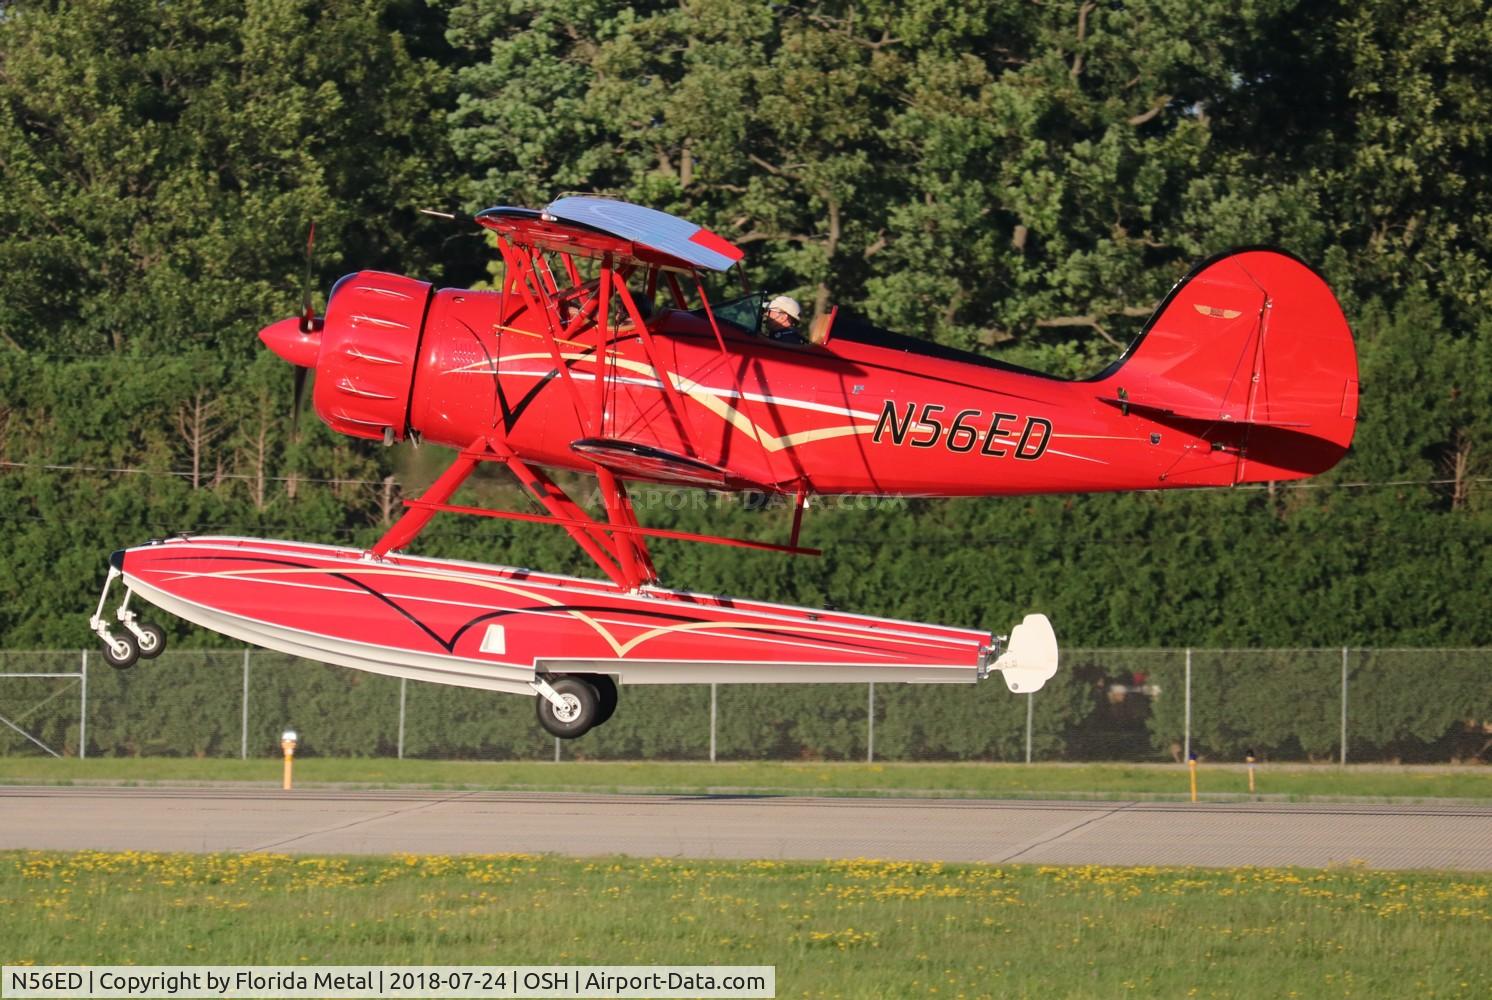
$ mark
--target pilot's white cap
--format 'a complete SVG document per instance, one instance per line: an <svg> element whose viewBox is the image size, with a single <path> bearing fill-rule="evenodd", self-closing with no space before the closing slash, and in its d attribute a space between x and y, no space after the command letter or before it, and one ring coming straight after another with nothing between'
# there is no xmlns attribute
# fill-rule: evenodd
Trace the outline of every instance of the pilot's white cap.
<svg viewBox="0 0 1492 1000"><path fill-rule="evenodd" d="M788 314L796 321L801 319L801 308L798 302L790 296L780 295L770 301L767 307L768 311L780 310Z"/></svg>

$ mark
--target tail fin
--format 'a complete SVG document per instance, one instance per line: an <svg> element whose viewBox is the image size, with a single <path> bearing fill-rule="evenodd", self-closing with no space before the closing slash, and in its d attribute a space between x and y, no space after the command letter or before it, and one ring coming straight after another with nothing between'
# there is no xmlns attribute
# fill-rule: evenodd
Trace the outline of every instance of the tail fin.
<svg viewBox="0 0 1492 1000"><path fill-rule="evenodd" d="M1208 445L1181 461L1165 477L1171 485L1217 485L1302 478L1325 471L1341 460L1352 440L1357 416L1358 376L1353 337L1333 293L1319 274L1292 255L1269 249L1246 249L1228 252L1206 261L1177 283L1123 358L1095 380L1102 401L1201 438Z"/></svg>

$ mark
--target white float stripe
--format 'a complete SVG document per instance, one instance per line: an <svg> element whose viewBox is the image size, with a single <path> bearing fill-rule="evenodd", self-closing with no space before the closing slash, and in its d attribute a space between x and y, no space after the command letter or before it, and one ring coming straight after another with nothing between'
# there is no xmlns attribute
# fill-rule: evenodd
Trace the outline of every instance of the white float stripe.
<svg viewBox="0 0 1492 1000"><path fill-rule="evenodd" d="M321 543L277 543L271 540L232 536L204 536L165 543L172 546L234 544L233 553L250 552L280 557L292 554L305 558L347 561L342 571L353 572L386 567L408 568L430 567L422 571L445 579L480 584L492 579L499 567L470 561L399 555L378 562L364 558L364 553ZM853 622L864 622L879 633L919 636L927 633L901 631L907 625L935 630L948 641L979 645L987 642L989 633L957 626L931 625L844 611L822 612L774 602L699 593L653 585L645 587L635 599L644 601L671 600L688 606L695 598L714 612L758 616L787 622L800 621L803 614L826 614ZM597 579L542 572L525 577L524 587L558 591L573 599L576 590L613 597L620 596L606 583ZM798 617L775 615L759 608L798 613ZM713 602L738 602L750 607L736 607ZM337 570L337 566L321 568L325 573Z"/></svg>
<svg viewBox="0 0 1492 1000"><path fill-rule="evenodd" d="M349 596L379 597L416 603L435 604L462 608L475 614L504 611L543 616L575 617L569 609L548 607L502 607L494 605L476 605L465 602L407 594L390 593L379 595L360 588L351 588L284 580L266 580L245 576L234 576L234 580L244 580L260 585L336 593ZM785 646L822 650L842 654L846 651L840 646L755 635L701 632L708 636L736 641L774 643ZM592 621L628 628L657 632L659 628L649 623L615 619L593 613L588 615ZM937 637L924 640L890 638L889 642L900 645L938 644ZM187 578L221 578L217 573L180 573L172 581ZM888 639L883 635L854 634L846 632L844 636L847 640ZM727 622L708 622L707 624L725 629L742 629L746 623L737 626ZM868 650L865 654L895 660L895 654Z"/></svg>
<svg viewBox="0 0 1492 1000"><path fill-rule="evenodd" d="M584 622L607 639L619 656L624 656L648 639L679 631L697 631L706 627L748 631L755 629L779 629L857 641L881 640L900 645L962 645L958 640L950 641L938 636L908 636L888 631L854 631L849 627L831 622L740 622L700 621L664 626L651 626L647 623L614 619L590 612L583 613L562 607L506 607L397 593L377 594L359 587L342 587L283 579L284 570L266 570L282 578L266 579L250 575L254 570L225 572L174 571L170 582L185 579L227 579L245 581L258 585L327 592L344 595L394 599L458 607L474 612L509 611L526 614L567 616ZM842 653L844 649L823 643L799 642L779 638L707 632L703 634L735 640L769 642ZM643 634L623 639L600 627L600 623L627 628L643 630ZM892 654L872 651L867 654L894 659ZM516 588L502 588L520 594L524 592ZM731 610L705 606L710 611ZM303 572L332 572L312 569Z"/></svg>
<svg viewBox="0 0 1492 1000"><path fill-rule="evenodd" d="M268 580L239 575L232 578L261 585L327 592L351 596L383 597L393 600L458 607L474 613L507 611L548 616L569 616L573 614L566 608L544 607L505 607L489 604L478 605L467 602L410 594L392 593L377 595L362 588L339 587L280 579ZM874 639L901 645L942 645L946 642L937 636L904 638L884 632L853 631L841 626L843 637L848 640L864 641ZM776 642L784 645L843 652L842 648L819 643L801 642L744 634L705 633L716 637L761 642ZM639 629L657 628L647 623L616 619L593 613L588 616L594 621L616 626ZM171 581L187 578L222 578L219 574L180 572ZM821 627L826 631L836 629L834 623L813 623L816 630ZM742 628L729 622L709 622L724 629ZM889 653L874 652L869 655L892 657Z"/></svg>

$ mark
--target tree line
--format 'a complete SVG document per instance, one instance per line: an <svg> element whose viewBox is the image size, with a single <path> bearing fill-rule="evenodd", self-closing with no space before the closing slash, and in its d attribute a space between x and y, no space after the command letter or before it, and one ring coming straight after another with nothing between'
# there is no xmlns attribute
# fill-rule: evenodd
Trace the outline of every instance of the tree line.
<svg viewBox="0 0 1492 1000"><path fill-rule="evenodd" d="M1339 469L1311 483L1229 491L888 504L876 510L811 509L805 539L827 552L817 561L659 542L659 570L671 585L1004 630L1029 609L1049 613L1064 644L1099 646L1492 645L1492 510L1487 491L1492 443L1492 185L1488 182L1492 25L1481 2L1049 3L746 3L733 0L608 4L563 0L219 0L22 3L0 6L0 513L0 647L77 647L111 549L184 529L366 544L438 468L439 456L336 438L311 417L291 425L289 371L253 337L259 326L297 310L307 226L315 220L317 300L340 272L375 266L461 285L491 277L483 240L416 216L419 206L539 205L570 190L610 194L687 216L743 245L752 282L822 307L838 303L901 331L1062 375L1089 374L1117 356L1170 285L1199 258L1236 244L1280 244L1323 270L1358 336L1363 397L1357 442ZM421 552L589 573L567 536L555 529L440 518L420 540ZM785 516L720 498L679 502L661 489L641 512L648 524L781 539ZM457 502L519 503L512 486L494 474L475 481ZM211 645L219 638L165 621L180 642Z"/></svg>

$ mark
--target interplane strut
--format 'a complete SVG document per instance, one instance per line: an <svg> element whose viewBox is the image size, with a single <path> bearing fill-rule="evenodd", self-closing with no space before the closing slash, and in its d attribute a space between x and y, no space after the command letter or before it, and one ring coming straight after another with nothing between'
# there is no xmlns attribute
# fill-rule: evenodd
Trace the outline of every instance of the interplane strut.
<svg viewBox="0 0 1492 1000"><path fill-rule="evenodd" d="M378 560L407 547L439 511L561 525L617 587L630 591L659 582L646 537L699 541L795 554L819 554L797 544L806 497L800 492L795 498L791 541L783 545L642 527L622 478L600 461L589 470L596 476L606 520L601 522L567 494L546 472L521 460L498 435L474 440L421 496L404 502L408 510L369 551ZM607 391L616 384L617 336L635 335L652 370L657 374L669 419L688 453L690 426L684 398L628 284L639 263L601 253L595 282L586 282L571 253L557 253L560 269L569 286L561 289L555 270L542 249L498 238L505 269L498 306L498 332L506 330L523 310L542 318L539 333L579 421L595 441L607 442ZM455 493L482 462L502 463L546 513L542 514L501 511L449 503ZM653 265L646 268L645 284L650 296L658 290L661 274L677 307L685 306L684 290L673 272ZM594 373L594 390L586 394L574 372L576 346L587 347ZM722 353L727 349L707 300L705 313ZM692 275L702 300L705 294L699 274Z"/></svg>

